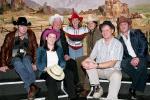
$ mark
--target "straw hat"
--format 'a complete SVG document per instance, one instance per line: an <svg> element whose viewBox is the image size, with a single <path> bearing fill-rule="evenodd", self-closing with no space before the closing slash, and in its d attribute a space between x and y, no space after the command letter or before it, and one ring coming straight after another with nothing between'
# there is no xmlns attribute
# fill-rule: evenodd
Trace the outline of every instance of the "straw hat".
<svg viewBox="0 0 150 100"><path fill-rule="evenodd" d="M98 17L95 15L92 14L88 15L88 16L86 20L87 24L89 22L98 21Z"/></svg>
<svg viewBox="0 0 150 100"><path fill-rule="evenodd" d="M65 76L65 75L62 68L58 65L54 64L56 65L51 66L47 68L47 72L53 79L58 80L63 80Z"/></svg>

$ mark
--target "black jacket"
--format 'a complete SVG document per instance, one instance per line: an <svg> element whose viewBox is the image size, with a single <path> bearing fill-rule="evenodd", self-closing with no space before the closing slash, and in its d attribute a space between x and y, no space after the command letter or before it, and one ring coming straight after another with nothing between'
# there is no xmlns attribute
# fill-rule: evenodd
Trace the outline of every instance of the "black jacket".
<svg viewBox="0 0 150 100"><path fill-rule="evenodd" d="M69 49L67 41L66 40L65 33L61 28L60 33L60 39L63 50L64 55L67 55L65 54L69 55Z"/></svg>
<svg viewBox="0 0 150 100"><path fill-rule="evenodd" d="M134 50L136 55L138 56L136 57L147 59L148 55L148 43L146 38L144 34L140 29L131 29L130 32L130 38L131 44ZM126 46L122 37L120 36L119 35L119 39L123 45L124 50L123 59L130 58L132 58L129 54Z"/></svg>

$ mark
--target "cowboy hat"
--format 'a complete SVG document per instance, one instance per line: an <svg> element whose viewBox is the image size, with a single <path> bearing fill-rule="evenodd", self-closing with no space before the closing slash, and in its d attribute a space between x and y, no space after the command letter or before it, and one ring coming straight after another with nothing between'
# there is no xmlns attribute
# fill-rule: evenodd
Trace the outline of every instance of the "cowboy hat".
<svg viewBox="0 0 150 100"><path fill-rule="evenodd" d="M63 80L65 76L65 75L62 68L58 65L55 64L55 65L49 67L48 66L46 70L47 72L53 79L58 80Z"/></svg>
<svg viewBox="0 0 150 100"><path fill-rule="evenodd" d="M123 16L120 16L117 21L117 24L120 25L120 23L125 22L127 22L130 26L132 22L131 19Z"/></svg>
<svg viewBox="0 0 150 100"><path fill-rule="evenodd" d="M52 25L55 19L59 19L63 22L64 17L58 14L56 14L52 16L49 18L49 23Z"/></svg>
<svg viewBox="0 0 150 100"><path fill-rule="evenodd" d="M103 23L99 25L99 28L102 33L102 28L106 25L107 25L112 29L114 30L112 31L115 31L115 27L112 23L111 21L104 21Z"/></svg>
<svg viewBox="0 0 150 100"><path fill-rule="evenodd" d="M45 38L50 34L55 34L56 35L56 39L57 41L60 37L60 32L59 32L54 29L45 29L42 33L42 35L43 39L47 39Z"/></svg>
<svg viewBox="0 0 150 100"><path fill-rule="evenodd" d="M17 21L13 21L14 26L15 25L18 25L31 26L31 22L27 22L27 21L26 17L18 17Z"/></svg>
<svg viewBox="0 0 150 100"><path fill-rule="evenodd" d="M80 23L83 19L83 17L80 17L74 10L70 18L68 18L68 19L71 23L74 18L78 18L80 21Z"/></svg>
<svg viewBox="0 0 150 100"><path fill-rule="evenodd" d="M98 17L96 15L90 14L89 14L86 20L87 24L89 22L98 21Z"/></svg>

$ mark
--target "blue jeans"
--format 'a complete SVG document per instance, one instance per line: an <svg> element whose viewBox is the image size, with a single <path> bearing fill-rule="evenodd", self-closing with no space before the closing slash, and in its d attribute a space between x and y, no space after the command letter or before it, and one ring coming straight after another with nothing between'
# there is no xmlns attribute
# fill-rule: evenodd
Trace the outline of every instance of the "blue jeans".
<svg viewBox="0 0 150 100"><path fill-rule="evenodd" d="M30 88L31 83L34 83L36 78L35 77L34 70L33 72L32 65L32 61L31 63L32 60L30 56L24 56L23 58L17 57L12 58L11 64L13 65L15 70L19 75L24 83L24 87L27 91L28 92Z"/></svg>
<svg viewBox="0 0 150 100"><path fill-rule="evenodd" d="M69 54L71 58L75 60L79 57L83 56L83 47L79 49L75 50L70 47L69 48Z"/></svg>

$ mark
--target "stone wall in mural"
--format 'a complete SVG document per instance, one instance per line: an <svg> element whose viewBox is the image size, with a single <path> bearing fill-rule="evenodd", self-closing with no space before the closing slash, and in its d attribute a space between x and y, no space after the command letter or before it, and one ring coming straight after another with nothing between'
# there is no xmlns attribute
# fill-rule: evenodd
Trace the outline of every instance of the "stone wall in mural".
<svg viewBox="0 0 150 100"><path fill-rule="evenodd" d="M63 6L60 1L61 0L55 0L55 2L52 0L42 0L44 1L36 0L0 0L0 14L2 14L6 11L12 10L10 11L16 11L25 10L30 13L35 13L52 14L59 13L63 15L68 15L71 13L72 9L77 9L80 14L91 14L91 13L104 16L110 18L118 17L121 15L128 16L132 18L135 18L144 17L139 14L141 13L136 12L130 12L129 8L130 9L128 4L126 3L128 2L122 2L125 0L94 0L93 2L89 3L91 2L87 2L91 0L64 0L67 2L63 4L65 5ZM84 8L82 9L82 3L84 3L86 4L83 4ZM97 7L98 8L93 8L93 6ZM57 6L56 7L57 2L59 6ZM147 4L148 3L146 1L145 4ZM103 3L101 2L99 1L103 1ZM150 2L148 2L149 5L150 3ZM54 4L55 6L53 6ZM132 1L134 0L131 0ZM94 4L95 3L97 4Z"/></svg>
<svg viewBox="0 0 150 100"><path fill-rule="evenodd" d="M105 0L105 9L104 7L105 11L105 15L108 16L112 17L110 16L120 17L118 16L122 15L128 16L129 15L129 11L128 4L124 3L123 3L119 0Z"/></svg>
<svg viewBox="0 0 150 100"><path fill-rule="evenodd" d="M9 31L13 29L12 21L17 19L18 16L24 16L28 18L32 23L32 27L31 27L36 33L38 39L40 37L41 31L49 25L49 17L54 14L57 13L64 15L64 24L68 24L68 18L73 10L76 10L80 15L84 17L84 21L85 20L89 14L93 14L99 18L99 23L103 22L105 20L111 20L116 26L116 21L119 16L126 16L133 19L132 20L133 24L132 22L133 27L140 28L145 32L149 31L150 27L150 0L100 0L63 0L63 3L62 0L0 0L0 46L2 42L4 37L7 33Z"/></svg>

